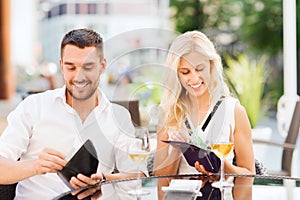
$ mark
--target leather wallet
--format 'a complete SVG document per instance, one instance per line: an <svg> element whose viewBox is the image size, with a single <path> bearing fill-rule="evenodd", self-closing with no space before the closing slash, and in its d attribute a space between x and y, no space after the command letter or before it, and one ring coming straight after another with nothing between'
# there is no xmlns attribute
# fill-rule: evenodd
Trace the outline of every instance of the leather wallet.
<svg viewBox="0 0 300 200"><path fill-rule="evenodd" d="M206 150L195 145L185 142L180 141L160 140L163 142L167 143L171 145L175 148L179 148L183 154L186 160L190 166L194 167L196 161L199 161L200 164L204 166L207 171L215 173L219 172L220 167L221 163L220 159L212 152Z"/></svg>
<svg viewBox="0 0 300 200"><path fill-rule="evenodd" d="M98 164L99 163L96 150L92 142L88 139L73 156L66 165L59 173L58 171L58 175L66 185L70 188L72 188L72 187L69 182L71 178L71 177L76 176L80 173L86 176L90 176L95 173L97 172Z"/></svg>

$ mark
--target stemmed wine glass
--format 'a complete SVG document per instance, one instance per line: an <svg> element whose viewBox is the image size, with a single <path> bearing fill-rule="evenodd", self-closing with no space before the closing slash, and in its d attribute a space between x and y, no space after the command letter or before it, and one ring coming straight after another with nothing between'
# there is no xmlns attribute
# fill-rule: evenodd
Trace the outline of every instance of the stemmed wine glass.
<svg viewBox="0 0 300 200"><path fill-rule="evenodd" d="M147 127L136 127L135 130L135 135L134 142L130 145L128 147L127 152L131 160L137 164L137 168L138 174L137 178L138 184L136 189L134 190L129 190L128 192L129 194L137 197L137 199L140 199L140 197L146 195L150 194L150 191L146 190L142 188L142 182L140 178L140 171L139 166L147 159L150 154L150 152L149 131Z"/></svg>
<svg viewBox="0 0 300 200"><path fill-rule="evenodd" d="M234 144L230 142L219 142L211 145L211 148L216 155L220 158L221 162L220 176L220 180L217 182L212 183L212 186L218 188L220 188L233 187L233 183L229 182L225 180L224 167L224 160L231 152L233 150Z"/></svg>

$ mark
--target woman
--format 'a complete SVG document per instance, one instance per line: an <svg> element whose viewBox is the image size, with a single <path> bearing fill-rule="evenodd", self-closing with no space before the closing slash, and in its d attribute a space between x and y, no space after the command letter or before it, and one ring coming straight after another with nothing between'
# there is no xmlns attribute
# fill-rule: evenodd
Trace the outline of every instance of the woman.
<svg viewBox="0 0 300 200"><path fill-rule="evenodd" d="M213 143L225 138L229 142L234 143L234 153L225 160L225 173L242 174L255 174L254 158L252 145L251 128L246 112L243 106L239 104L238 100L230 96L228 88L223 79L223 69L220 56L218 55L212 42L202 33L198 31L191 31L178 36L171 45L166 62L167 70L165 82L166 89L162 98L160 107L165 112L162 112L158 130L157 147L154 162L154 171L155 175L162 175L201 172L205 174L211 174L201 163L196 162L193 167L189 166L180 151L161 141L162 140L176 140L192 142L197 145L204 145L208 147ZM219 100L221 101L219 107L207 125L205 131L201 130L209 115ZM169 180L165 179L161 179L158 184L159 196L162 200L163 194L160 188L169 184ZM252 184L253 179L235 179L235 184ZM231 164L234 156L236 160L236 165Z"/></svg>

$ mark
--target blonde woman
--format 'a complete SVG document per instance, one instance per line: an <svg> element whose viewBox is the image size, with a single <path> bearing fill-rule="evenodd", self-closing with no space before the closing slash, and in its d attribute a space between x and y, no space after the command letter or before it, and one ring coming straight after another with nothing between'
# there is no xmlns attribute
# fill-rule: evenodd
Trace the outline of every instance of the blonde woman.
<svg viewBox="0 0 300 200"><path fill-rule="evenodd" d="M234 152L225 160L225 173L246 174L255 174L255 167L250 124L245 110L243 106L239 104L238 100L230 96L229 90L223 78L223 69L220 56L218 54L213 44L206 35L198 31L191 31L178 36L173 42L169 50L166 65L165 91L162 98L160 107L162 111L158 130L157 147L154 162L154 171L155 175L163 175L201 172L209 175L211 172L207 171L201 163L196 162L193 167L189 166L185 159L180 151L161 141L162 140L177 140L190 142L197 145L209 147L213 143L223 140L234 143ZM160 188L168 185L170 180L164 179L160 179L158 185L159 200L163 198L163 193ZM235 184L252 184L253 179L235 179ZM220 104L210 121L208 119L210 114L220 99ZM236 165L231 164L234 156L236 160ZM209 121L206 125L205 129L202 128L206 120ZM249 192L245 195L251 198L251 193Z"/></svg>

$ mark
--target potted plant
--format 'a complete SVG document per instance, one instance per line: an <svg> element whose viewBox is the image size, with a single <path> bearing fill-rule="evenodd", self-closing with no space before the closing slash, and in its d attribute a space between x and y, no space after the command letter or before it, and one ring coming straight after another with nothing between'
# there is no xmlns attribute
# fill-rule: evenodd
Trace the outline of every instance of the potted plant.
<svg viewBox="0 0 300 200"><path fill-rule="evenodd" d="M269 101L269 95L263 95L265 84L269 71L266 66L267 56L263 55L259 60L250 59L246 54L239 54L235 59L229 56L225 56L225 61L228 67L224 71L226 77L231 91L236 95L240 102L245 108L251 125L252 131L252 137L256 139L264 140L268 140L271 138L272 130L270 127L264 126L257 126L258 122L266 115L267 107L267 101ZM255 158L262 161L266 159L267 154L267 150L265 145L254 144L254 152Z"/></svg>
<svg viewBox="0 0 300 200"><path fill-rule="evenodd" d="M253 129L257 124L266 113L267 109L266 107L266 103L268 97L263 95L266 79L269 72L266 66L267 56L262 56L258 61L251 59L245 54L239 54L235 59L227 55L225 57L225 61L228 67L224 71L226 77L231 91L236 95L240 102L245 108L247 112L251 126Z"/></svg>

